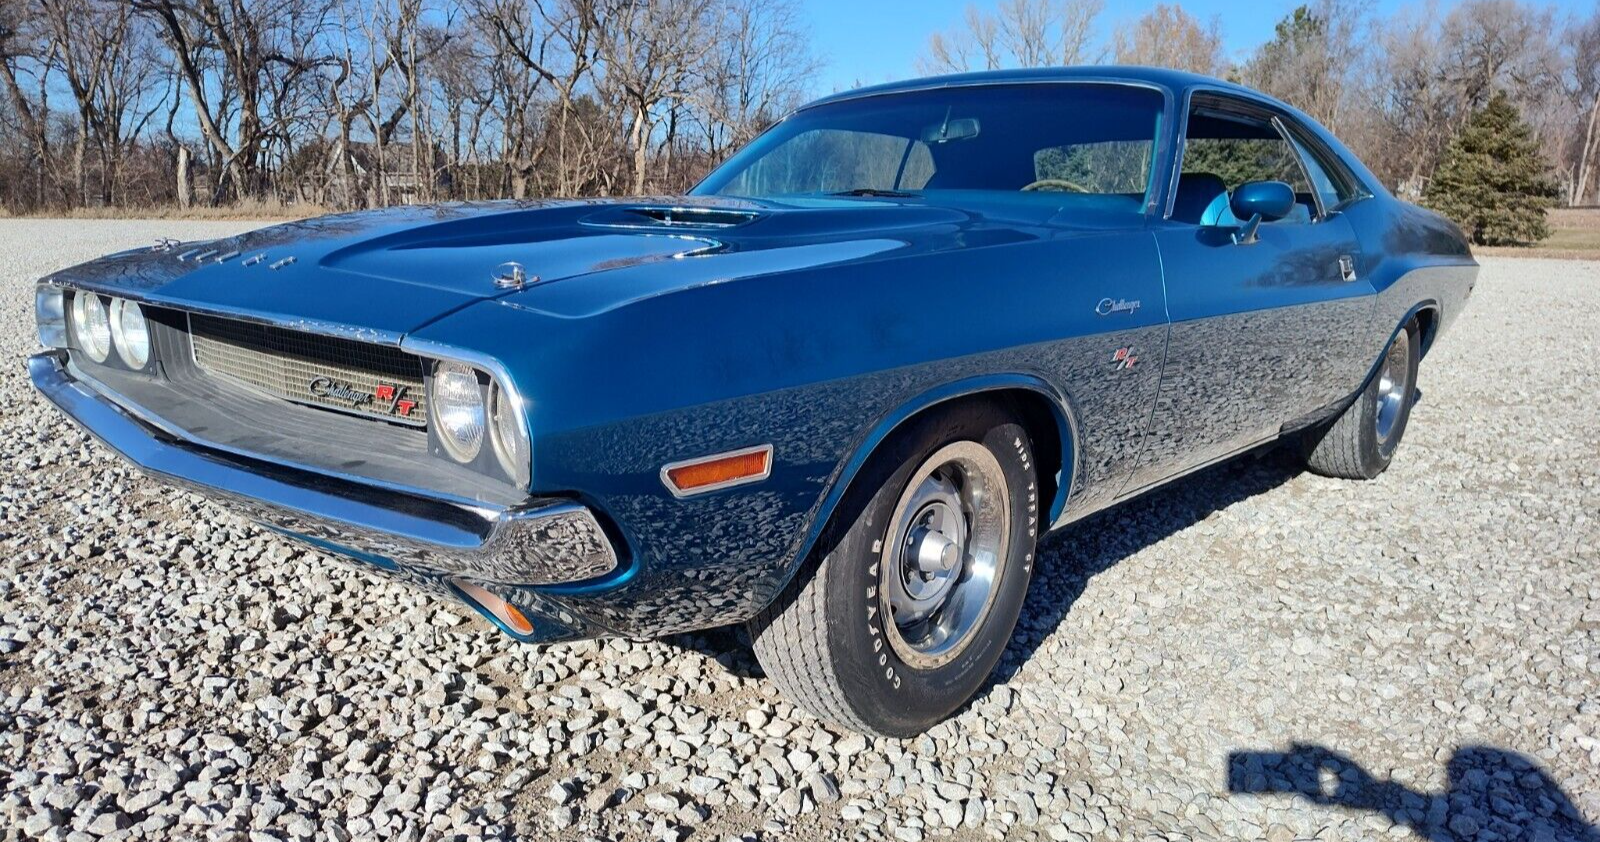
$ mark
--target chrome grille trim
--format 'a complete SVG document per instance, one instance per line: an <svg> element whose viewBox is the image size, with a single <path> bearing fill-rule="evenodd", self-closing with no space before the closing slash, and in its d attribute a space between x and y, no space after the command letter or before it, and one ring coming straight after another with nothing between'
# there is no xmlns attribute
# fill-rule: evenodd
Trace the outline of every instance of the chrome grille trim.
<svg viewBox="0 0 1600 842"><path fill-rule="evenodd" d="M272 396L315 407L421 428L426 426L427 413L423 359L398 348L298 331L257 323L189 313L189 332L195 365L208 374L225 377ZM322 378L335 387L336 394L314 394L312 384ZM398 397L392 401L377 398L382 386L391 386ZM409 413L401 415L399 401L414 401ZM339 397L345 387L356 397Z"/></svg>

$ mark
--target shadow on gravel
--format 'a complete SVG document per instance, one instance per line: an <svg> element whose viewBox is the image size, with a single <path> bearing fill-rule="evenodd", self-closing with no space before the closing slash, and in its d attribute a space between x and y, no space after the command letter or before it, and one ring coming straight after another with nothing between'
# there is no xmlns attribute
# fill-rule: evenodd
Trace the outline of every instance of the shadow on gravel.
<svg viewBox="0 0 1600 842"><path fill-rule="evenodd" d="M1468 746L1457 749L1448 763L1449 790L1436 794L1417 792L1398 782L1377 780L1353 760L1321 746L1296 744L1287 752L1232 752L1229 758L1228 789L1235 794L1283 794L1299 796L1315 804L1378 812L1431 842L1453 842L1464 839L1526 840L1530 842L1600 842L1600 830L1589 824L1564 791L1542 771L1536 761L1520 754L1490 747Z"/></svg>
<svg viewBox="0 0 1600 842"><path fill-rule="evenodd" d="M1092 577L1145 548L1207 519L1212 514L1249 498L1271 491L1304 471L1303 459L1281 447L1219 464L1094 515L1046 537L1040 544L1034 578L1013 639L990 681L976 697L981 699L992 687L1008 683L1062 621L1085 590Z"/></svg>

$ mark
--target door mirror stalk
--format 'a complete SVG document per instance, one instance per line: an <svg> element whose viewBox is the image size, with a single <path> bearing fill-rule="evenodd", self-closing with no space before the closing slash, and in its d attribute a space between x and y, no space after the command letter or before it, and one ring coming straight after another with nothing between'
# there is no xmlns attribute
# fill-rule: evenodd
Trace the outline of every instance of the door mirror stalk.
<svg viewBox="0 0 1600 842"><path fill-rule="evenodd" d="M1263 220L1261 214L1257 213L1251 216L1248 221L1244 223L1239 230L1233 233L1233 242L1237 245L1250 245L1259 241L1258 230Z"/></svg>

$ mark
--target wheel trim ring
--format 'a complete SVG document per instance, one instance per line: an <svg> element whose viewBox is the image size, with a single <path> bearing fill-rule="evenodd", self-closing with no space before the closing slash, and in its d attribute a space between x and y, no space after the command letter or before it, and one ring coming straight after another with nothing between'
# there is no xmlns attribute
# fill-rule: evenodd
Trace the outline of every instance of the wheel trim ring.
<svg viewBox="0 0 1600 842"><path fill-rule="evenodd" d="M1374 418L1375 432L1379 443L1386 443L1393 435L1406 400L1409 387L1409 333L1403 330L1387 350L1378 377L1377 403Z"/></svg>
<svg viewBox="0 0 1600 842"><path fill-rule="evenodd" d="M926 459L911 476L891 516L879 557L878 610L883 614L883 629L891 649L907 666L918 669L934 669L952 661L968 649L993 606L1008 558L1012 520L1010 489L997 458L978 442L962 441L945 446ZM943 604L916 625L927 628L930 633L912 641L897 621L891 600L902 572L908 532L917 525L922 506L914 505L925 480L951 464L963 470L966 484L962 500L972 507L966 541L952 587L947 590Z"/></svg>

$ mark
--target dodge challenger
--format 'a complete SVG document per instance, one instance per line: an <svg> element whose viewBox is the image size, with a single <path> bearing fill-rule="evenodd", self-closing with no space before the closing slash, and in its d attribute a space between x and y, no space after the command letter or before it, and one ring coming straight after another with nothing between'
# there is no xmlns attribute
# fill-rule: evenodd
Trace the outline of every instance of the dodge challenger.
<svg viewBox="0 0 1600 842"><path fill-rule="evenodd" d="M828 96L783 118L682 197L491 202L393 208L299 221L211 242L161 242L53 273L37 285L38 354L27 363L36 389L94 437L147 474L214 499L289 537L467 603L514 639L542 643L609 635L644 637L744 623L764 672L798 704L841 726L884 736L916 735L957 711L990 677L1019 619L1042 535L1218 461L1277 442L1298 448L1312 472L1372 480L1394 459L1417 393L1419 363L1465 305L1478 270L1459 230L1440 216L1398 200L1326 129L1292 107L1237 85L1172 71L1099 67L968 74L890 84Z"/></svg>

